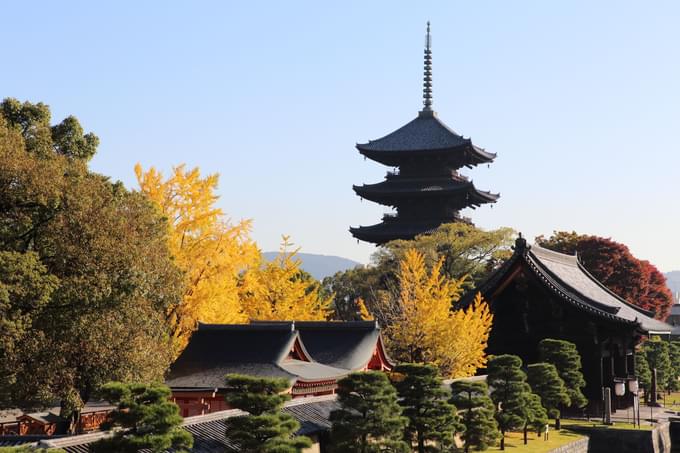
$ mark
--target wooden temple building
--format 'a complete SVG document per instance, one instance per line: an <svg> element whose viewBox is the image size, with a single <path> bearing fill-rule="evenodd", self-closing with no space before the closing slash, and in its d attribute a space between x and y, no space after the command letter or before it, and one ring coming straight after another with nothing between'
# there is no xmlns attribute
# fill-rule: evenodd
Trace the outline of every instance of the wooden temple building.
<svg viewBox="0 0 680 453"><path fill-rule="evenodd" d="M354 186L354 190L360 197L395 209L396 213L384 214L381 223L370 226L351 227L350 231L356 239L378 244L382 244L395 239L411 239L419 234L428 232L445 223L470 220L461 217L460 211L465 208L475 208L483 204L495 202L500 195L476 189L472 181L458 173L459 169L492 162L497 156L474 145L471 140L458 134L443 123L432 109L432 58L430 28L428 24L424 60L424 107L415 119L393 132L379 139L356 145L360 153L367 158L396 169L387 173L384 181L374 184Z"/></svg>
<svg viewBox="0 0 680 453"><path fill-rule="evenodd" d="M188 417L229 409L224 399L225 374L234 373L265 377L280 377L290 379L290 392L293 398L334 394L339 379L354 371L370 370L390 370L393 365L385 351L379 327L375 321L337 322L275 322L255 322L244 325L220 325L200 324L186 348L171 367L166 383L171 388L173 401L179 405L181 416Z"/></svg>
<svg viewBox="0 0 680 453"><path fill-rule="evenodd" d="M525 364L538 362L538 342L545 338L563 339L575 343L582 359L583 373L587 384L584 393L590 402L588 410L592 414L599 414L602 406L602 387L611 388L613 409L629 407L633 398L628 389L628 382L635 379L634 349L644 336L670 333L671 326L652 317L651 313L629 303L613 293L600 283L582 266L577 257L548 250L535 245L529 246L521 236L516 241L513 255L477 289L490 305L494 318L488 349L489 354L514 354L520 356ZM625 395L615 396L615 383L624 383ZM470 292L463 299L464 305L475 296Z"/></svg>

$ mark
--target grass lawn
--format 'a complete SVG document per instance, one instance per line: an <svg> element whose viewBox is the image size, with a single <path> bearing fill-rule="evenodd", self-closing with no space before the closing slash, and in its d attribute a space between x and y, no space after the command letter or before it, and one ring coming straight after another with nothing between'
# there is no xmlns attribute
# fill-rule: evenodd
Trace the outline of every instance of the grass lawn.
<svg viewBox="0 0 680 453"><path fill-rule="evenodd" d="M665 407L672 409L680 409L680 392L672 392L670 395L665 393L660 394L661 397L658 402L662 404L665 402Z"/></svg>
<svg viewBox="0 0 680 453"><path fill-rule="evenodd" d="M542 435L539 438L535 433L529 432L527 445L523 445L523 433L510 432L506 434L505 443L505 451L512 453L545 453L556 448L582 438L583 436L564 430L558 431L551 429L548 442L543 440ZM490 452L500 451L500 447L497 446L483 451Z"/></svg>
<svg viewBox="0 0 680 453"><path fill-rule="evenodd" d="M586 428L609 429L634 430L650 430L654 428L652 425L643 423L639 428L631 423L620 422L616 421L613 425L604 425L601 421L595 420L588 421L584 420L562 419L561 422L562 429L567 429L570 427L582 427Z"/></svg>

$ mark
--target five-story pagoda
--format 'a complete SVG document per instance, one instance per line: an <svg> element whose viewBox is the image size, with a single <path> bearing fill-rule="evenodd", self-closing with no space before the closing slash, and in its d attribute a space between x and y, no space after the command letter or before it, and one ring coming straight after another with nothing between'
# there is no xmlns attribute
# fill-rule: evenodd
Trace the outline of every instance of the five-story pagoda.
<svg viewBox="0 0 680 453"><path fill-rule="evenodd" d="M353 186L354 191L362 198L397 209L396 213L384 215L381 223L370 226L350 227L351 234L358 239L377 244L382 244L395 239L411 239L419 234L429 232L444 223L471 221L460 216L460 211L468 207L475 208L486 203L494 203L500 195L476 189L472 181L457 172L461 167L471 168L479 164L492 162L496 156L472 144L471 139L462 137L442 123L432 109L432 59L430 26L428 21L424 59L424 107L415 119L399 129L379 139L355 145L361 154L372 160L399 169L387 173L384 181L376 184Z"/></svg>

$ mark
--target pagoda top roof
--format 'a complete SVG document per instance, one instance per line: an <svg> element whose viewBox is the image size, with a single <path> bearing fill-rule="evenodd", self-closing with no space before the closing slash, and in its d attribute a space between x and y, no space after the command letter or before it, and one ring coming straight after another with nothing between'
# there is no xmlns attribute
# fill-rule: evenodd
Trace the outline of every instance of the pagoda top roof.
<svg viewBox="0 0 680 453"><path fill-rule="evenodd" d="M672 326L653 318L652 313L628 302L611 291L591 275L583 266L576 255L567 255L543 248L537 245L527 246L526 240L520 237L516 243L514 255L479 288L483 294L490 294L508 278L512 276L515 262L524 262L535 276L547 286L555 295L581 310L592 313L597 316L628 324L637 324L641 330L647 333L670 333ZM467 294L463 300L465 304L473 297L477 290Z"/></svg>
<svg viewBox="0 0 680 453"><path fill-rule="evenodd" d="M471 147L478 154L482 161L489 162L496 158L496 154L487 152L483 149L472 144L470 138L465 138L454 131L441 121L433 111L421 111L416 118L397 130L379 139L355 146L361 151L378 151L387 152L402 151L406 152L413 151L444 150L465 147Z"/></svg>

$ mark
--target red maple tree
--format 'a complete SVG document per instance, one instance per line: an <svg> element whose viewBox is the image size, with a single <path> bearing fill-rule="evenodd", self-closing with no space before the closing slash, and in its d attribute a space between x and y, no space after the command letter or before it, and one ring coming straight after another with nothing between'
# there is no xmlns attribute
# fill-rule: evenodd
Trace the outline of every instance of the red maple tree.
<svg viewBox="0 0 680 453"><path fill-rule="evenodd" d="M665 276L652 264L648 261L635 258L626 245L613 241L612 239L589 235L581 235L574 232L555 231L552 236L547 238L541 235L536 238L536 243L543 247L563 253L572 254L577 253L582 264L593 276L610 290L630 303L652 312L657 319L666 319L673 303L672 293L666 284Z"/></svg>

